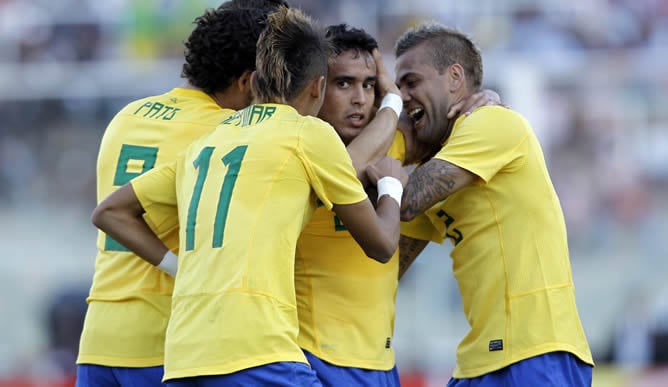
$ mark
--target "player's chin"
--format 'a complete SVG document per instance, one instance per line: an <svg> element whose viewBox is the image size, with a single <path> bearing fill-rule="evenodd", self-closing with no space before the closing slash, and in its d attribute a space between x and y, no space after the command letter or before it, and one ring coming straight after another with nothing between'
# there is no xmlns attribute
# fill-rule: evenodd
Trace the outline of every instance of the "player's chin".
<svg viewBox="0 0 668 387"><path fill-rule="evenodd" d="M424 125L419 128L420 129L416 128L416 136L419 141L425 143L431 143L435 141L435 132L428 125Z"/></svg>
<svg viewBox="0 0 668 387"><path fill-rule="evenodd" d="M350 143L353 140L360 134L363 129L363 127L354 127L348 126L338 132L346 144Z"/></svg>

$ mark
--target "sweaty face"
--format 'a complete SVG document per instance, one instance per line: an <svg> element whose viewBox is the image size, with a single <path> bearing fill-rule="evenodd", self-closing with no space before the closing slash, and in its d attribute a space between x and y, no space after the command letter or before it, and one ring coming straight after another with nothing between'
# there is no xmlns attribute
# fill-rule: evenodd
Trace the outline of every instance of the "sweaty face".
<svg viewBox="0 0 668 387"><path fill-rule="evenodd" d="M423 142L438 145L442 142L448 127L447 113L449 109L450 99L448 84L448 74L447 70L440 74L430 61L429 48L426 44L420 44L398 57L396 63L396 79L402 95L405 110L413 120L417 138Z"/></svg>
<svg viewBox="0 0 668 387"><path fill-rule="evenodd" d="M330 60L328 68L328 75L324 103L319 113L320 118L330 123L335 129L346 145L352 141L370 121L375 97L376 65L371 54L365 51L349 50L343 52L335 58Z"/></svg>

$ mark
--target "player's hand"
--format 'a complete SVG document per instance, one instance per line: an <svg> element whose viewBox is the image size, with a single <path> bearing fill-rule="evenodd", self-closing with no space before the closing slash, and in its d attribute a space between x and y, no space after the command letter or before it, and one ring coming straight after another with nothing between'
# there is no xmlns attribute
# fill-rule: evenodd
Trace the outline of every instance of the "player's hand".
<svg viewBox="0 0 668 387"><path fill-rule="evenodd" d="M374 49L371 53L376 64L376 72L377 70L376 79L376 107L379 107L382 99L387 93L393 93L401 96L400 92L389 72L384 64L382 57L378 49Z"/></svg>
<svg viewBox="0 0 668 387"><path fill-rule="evenodd" d="M454 119L460 114L470 115L472 111L482 106L491 105L502 105L499 94L492 90L488 89L485 89L470 96L466 99L459 102L452 106L449 111L447 117L449 119Z"/></svg>
<svg viewBox="0 0 668 387"><path fill-rule="evenodd" d="M399 161L389 156L386 156L377 162L368 166L366 170L368 177L375 186L381 178L388 176L396 178L401 182L403 187L405 187L408 181L408 174Z"/></svg>

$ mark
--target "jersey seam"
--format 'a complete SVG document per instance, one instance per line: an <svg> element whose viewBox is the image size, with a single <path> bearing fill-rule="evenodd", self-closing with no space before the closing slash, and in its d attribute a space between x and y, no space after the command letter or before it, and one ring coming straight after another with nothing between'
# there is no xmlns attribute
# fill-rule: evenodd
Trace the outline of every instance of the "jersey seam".
<svg viewBox="0 0 668 387"><path fill-rule="evenodd" d="M255 291L244 288L231 288L220 291L212 292L202 292L194 293L186 295L173 295L172 298L174 299L178 298L183 299L192 297L196 297L216 295L222 295L228 293L240 293L259 296L265 297L271 299L277 303L296 310L296 305L292 305L284 302L275 297L268 293L259 291Z"/></svg>

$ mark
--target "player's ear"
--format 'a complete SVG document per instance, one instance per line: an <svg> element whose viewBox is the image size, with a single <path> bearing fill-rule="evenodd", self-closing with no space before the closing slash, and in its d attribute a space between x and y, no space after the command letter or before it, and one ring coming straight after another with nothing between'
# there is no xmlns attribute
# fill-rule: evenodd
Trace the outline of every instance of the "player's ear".
<svg viewBox="0 0 668 387"><path fill-rule="evenodd" d="M455 92L459 90L465 86L466 80L465 73L463 68L459 63L454 63L447 69L450 82L450 92Z"/></svg>
<svg viewBox="0 0 668 387"><path fill-rule="evenodd" d="M250 78L249 81L252 94L253 95L253 99L256 100L259 98L259 94L257 88L257 75L256 71L254 71L250 74Z"/></svg>
<svg viewBox="0 0 668 387"><path fill-rule="evenodd" d="M325 76L321 76L311 81L311 97L315 99L320 99L324 95L326 86L325 80Z"/></svg>
<svg viewBox="0 0 668 387"><path fill-rule="evenodd" d="M254 71L249 70L245 70L238 79L237 82L237 86L240 92L245 93L247 93L251 91L251 78Z"/></svg>

